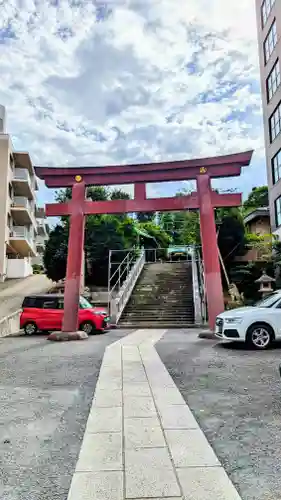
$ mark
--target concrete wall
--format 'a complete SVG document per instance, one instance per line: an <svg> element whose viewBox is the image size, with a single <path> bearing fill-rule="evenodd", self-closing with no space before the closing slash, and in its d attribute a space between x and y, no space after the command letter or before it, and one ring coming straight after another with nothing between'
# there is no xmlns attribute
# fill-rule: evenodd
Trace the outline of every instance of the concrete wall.
<svg viewBox="0 0 281 500"><path fill-rule="evenodd" d="M10 144L9 137L6 135L0 135L0 282L5 278L6 270L6 243L7 230L6 232L7 224L7 213L9 209L9 194L8 190L9 182L8 170L9 166Z"/></svg>
<svg viewBox="0 0 281 500"><path fill-rule="evenodd" d="M31 259L25 258L21 259L8 259L7 262L7 278L14 279L21 278L25 278L33 274L33 269L30 260Z"/></svg>
<svg viewBox="0 0 281 500"><path fill-rule="evenodd" d="M18 310L10 315L5 317L0 320L0 338L8 336L19 332L20 328L20 318L21 310Z"/></svg>

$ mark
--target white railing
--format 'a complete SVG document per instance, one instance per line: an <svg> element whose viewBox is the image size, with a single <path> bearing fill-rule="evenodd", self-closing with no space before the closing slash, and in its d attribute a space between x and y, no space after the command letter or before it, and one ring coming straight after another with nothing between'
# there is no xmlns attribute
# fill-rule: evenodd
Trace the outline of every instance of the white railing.
<svg viewBox="0 0 281 500"><path fill-rule="evenodd" d="M116 274L118 277L118 279L113 287L109 292L109 299L111 320L113 324L117 324L134 288L137 281L144 266L145 262L145 253L144 249L141 249L137 260L133 261L134 257L131 253L128 254L119 266L118 268L112 276L112 279ZM127 271L125 270L128 269L127 276L125 280L121 286L122 278L122 274ZM130 268L128 267L130 264L134 264ZM114 292L118 294L114 298ZM124 268L122 271L122 266Z"/></svg>
<svg viewBox="0 0 281 500"><path fill-rule="evenodd" d="M14 238L18 238L27 240L31 245L32 247L33 245L33 240L32 235L29 231L25 226L14 226L11 230L11 237Z"/></svg>
<svg viewBox="0 0 281 500"><path fill-rule="evenodd" d="M31 185L31 181L29 173L27 169L19 168L15 168L14 173L14 180L18 180L25 181L29 182Z"/></svg>
<svg viewBox="0 0 281 500"><path fill-rule="evenodd" d="M191 253L192 271L192 282L193 294L194 312L194 316L195 324L202 324L203 320L202 309L201 300L198 270L196 251L194 248Z"/></svg>
<svg viewBox="0 0 281 500"><path fill-rule="evenodd" d="M199 285L199 289L201 305L201 312L202 322L206 324L208 319L207 306L206 289L205 284L205 280L204 267L199 250L197 250L196 260L197 268L198 281Z"/></svg>
<svg viewBox="0 0 281 500"><path fill-rule="evenodd" d="M10 237L11 231L10 227L7 225L6 224L5 235L5 242L8 242Z"/></svg>
<svg viewBox="0 0 281 500"><path fill-rule="evenodd" d="M12 201L12 207L19 208L24 208L28 210L31 210L31 206L29 200L25 197L19 196L15 196Z"/></svg>
<svg viewBox="0 0 281 500"><path fill-rule="evenodd" d="M27 210L28 212L33 225L36 229L37 226L37 223L34 214L34 207L30 201L25 197L19 196L15 196L13 199L11 204L12 208L23 208Z"/></svg>
<svg viewBox="0 0 281 500"><path fill-rule="evenodd" d="M49 234L48 233L47 225L45 221L37 219L36 218L37 226L38 230L41 230L41 234L43 231L44 235L45 235Z"/></svg>
<svg viewBox="0 0 281 500"><path fill-rule="evenodd" d="M8 179L10 183L13 179L14 177L14 172L12 168L10 167L12 166L9 166L8 173Z"/></svg>

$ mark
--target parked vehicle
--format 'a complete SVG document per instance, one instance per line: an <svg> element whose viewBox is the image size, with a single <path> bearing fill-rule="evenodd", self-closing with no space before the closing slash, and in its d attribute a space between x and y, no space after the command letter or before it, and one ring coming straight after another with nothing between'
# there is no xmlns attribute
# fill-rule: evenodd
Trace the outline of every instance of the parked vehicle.
<svg viewBox="0 0 281 500"><path fill-rule="evenodd" d="M245 342L253 347L257 349L266 349L276 340L281 339L281 291L279 290L270 294L252 306L239 308L221 313L216 319L216 325L215 334L218 338L229 341Z"/></svg>
<svg viewBox="0 0 281 500"><path fill-rule="evenodd" d="M22 306L22 312L20 318L20 328L24 330L26 335L31 335L37 333L37 331L60 331L62 327L63 316L64 312L64 299L63 295L57 294L49 294L43 295L32 295L25 297ZM108 328L110 319L107 312L104 308L96 308L91 304L84 297L80 297L79 310L79 329L85 332L89 335L98 332L105 332Z"/></svg>

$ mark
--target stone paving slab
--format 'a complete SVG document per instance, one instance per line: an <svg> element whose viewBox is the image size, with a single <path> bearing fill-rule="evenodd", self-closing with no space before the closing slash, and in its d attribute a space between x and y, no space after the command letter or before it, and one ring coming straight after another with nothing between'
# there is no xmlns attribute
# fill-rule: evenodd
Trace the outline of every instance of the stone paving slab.
<svg viewBox="0 0 281 500"><path fill-rule="evenodd" d="M214 452L159 357L153 345L164 335L165 330L138 330L108 347L105 354L78 461L69 493L68 500L130 500L160 499L197 500L240 500L239 496L219 462Z"/></svg>
<svg viewBox="0 0 281 500"><path fill-rule="evenodd" d="M220 464L213 450L209 445L204 435L200 429L177 430L166 430L165 434L168 446L170 450L174 464L176 468L191 467L208 467L219 466Z"/></svg>
<svg viewBox="0 0 281 500"><path fill-rule="evenodd" d="M110 470L113 471L122 471L123 467L122 454L122 433L92 433L94 434L87 433L85 436L76 468L77 472L102 471Z"/></svg>
<svg viewBox="0 0 281 500"><path fill-rule="evenodd" d="M97 433L122 432L122 408L120 407L103 408L92 406L89 416L86 429L86 433Z"/></svg>
<svg viewBox="0 0 281 500"><path fill-rule="evenodd" d="M192 413L186 405L172 405L164 406L160 405L158 408L160 418L162 426L165 430L170 429L197 429L198 425Z"/></svg>
<svg viewBox="0 0 281 500"><path fill-rule="evenodd" d="M80 473L76 472L73 477L68 497L68 500L124 500L123 489L123 473L114 471L104 471L102 472Z"/></svg>
<svg viewBox="0 0 281 500"><path fill-rule="evenodd" d="M157 416L153 417L139 418L124 418L124 427L125 447L129 449L140 448L151 448L165 447L166 445L163 431L160 424L159 420Z"/></svg>
<svg viewBox="0 0 281 500"><path fill-rule="evenodd" d="M184 500L242 500L222 467L206 467L202 468L197 467L193 468L176 469L181 484L184 496Z"/></svg>

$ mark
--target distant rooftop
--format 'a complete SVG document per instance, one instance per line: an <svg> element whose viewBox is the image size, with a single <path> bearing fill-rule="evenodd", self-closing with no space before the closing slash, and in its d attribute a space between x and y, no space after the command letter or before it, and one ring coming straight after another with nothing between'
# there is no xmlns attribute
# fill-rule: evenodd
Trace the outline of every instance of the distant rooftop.
<svg viewBox="0 0 281 500"><path fill-rule="evenodd" d="M254 209L252 212L251 212L245 217L244 218L244 223L247 224L261 217L270 217L270 214L269 207L262 207Z"/></svg>

